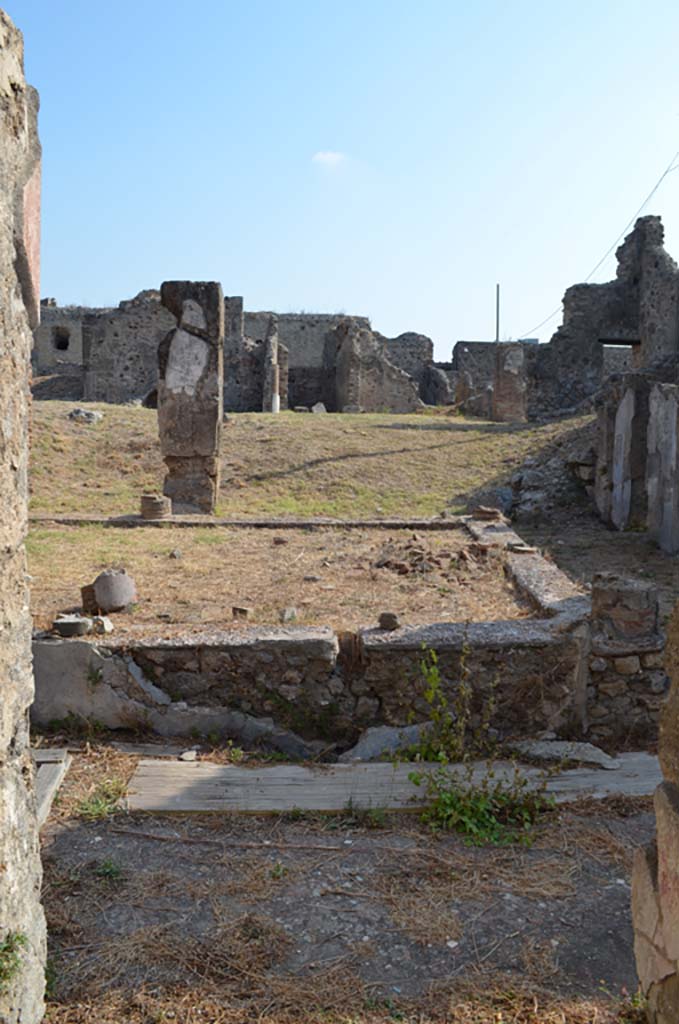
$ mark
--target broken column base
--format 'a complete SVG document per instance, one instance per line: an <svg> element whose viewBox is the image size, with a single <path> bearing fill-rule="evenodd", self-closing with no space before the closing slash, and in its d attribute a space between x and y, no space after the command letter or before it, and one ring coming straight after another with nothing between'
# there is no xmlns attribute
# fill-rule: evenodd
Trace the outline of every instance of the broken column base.
<svg viewBox="0 0 679 1024"><path fill-rule="evenodd" d="M168 471L164 481L163 490L164 495L172 500L172 514L213 514L216 505L219 483L219 464L217 458L200 456L186 457L168 457L164 459Z"/></svg>

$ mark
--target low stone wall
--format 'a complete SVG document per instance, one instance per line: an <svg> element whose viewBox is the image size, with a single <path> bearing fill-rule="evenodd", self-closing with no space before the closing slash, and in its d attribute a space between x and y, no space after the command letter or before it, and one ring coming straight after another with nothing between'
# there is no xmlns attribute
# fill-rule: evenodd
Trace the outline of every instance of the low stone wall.
<svg viewBox="0 0 679 1024"><path fill-rule="evenodd" d="M96 642L39 638L33 642L37 691L32 717L40 726L75 714L113 728L142 724L162 734L220 733L244 741L262 737L275 745L284 729L296 750L310 750L309 744L348 746L362 729L375 725L403 726L429 717L422 663L425 650L435 651L447 700L453 706L462 678L473 688L472 710L478 721L492 703L491 726L499 737L532 735L545 731L615 740L654 729L667 684L661 665L663 638L657 629L657 595L651 586L604 576L596 578L591 602L556 566L525 546L505 522L466 521L465 527L478 542L503 548L507 574L535 609L535 619L470 624L446 622L389 631L367 628L337 635L330 629L289 628L236 630L121 643L112 636Z"/></svg>

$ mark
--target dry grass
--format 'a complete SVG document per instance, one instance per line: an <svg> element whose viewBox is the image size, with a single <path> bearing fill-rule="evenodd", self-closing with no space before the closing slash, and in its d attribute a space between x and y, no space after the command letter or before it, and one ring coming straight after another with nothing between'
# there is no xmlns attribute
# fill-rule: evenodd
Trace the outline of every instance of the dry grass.
<svg viewBox="0 0 679 1024"><path fill-rule="evenodd" d="M481 970L458 981L444 993L440 990L432 996L428 1011L420 1020L444 1021L448 1024L644 1024L646 1019L643 1010L625 996L613 1000L605 998L568 997L554 992L543 979L533 980L521 971L501 973Z"/></svg>
<svg viewBox="0 0 679 1024"><path fill-rule="evenodd" d="M108 794L112 813L115 806L119 806L126 790L127 784L135 769L138 758L118 752L108 746L95 746L88 743L82 752L73 757L71 765L53 803L50 818L50 823L64 822L68 819L81 817L87 820L91 818L87 810L100 796Z"/></svg>
<svg viewBox="0 0 679 1024"><path fill-rule="evenodd" d="M476 549L464 529L433 532L319 529L311 532L249 529L207 529L119 530L92 526L70 527L43 526L32 529L28 542L32 611L37 628L50 628L56 612L80 606L80 588L108 566L125 567L136 581L140 600L131 613L114 615L116 634L125 634L132 626L143 625L146 630L167 631L174 624L236 628L254 624L279 624L282 609L294 606L299 625L322 624L345 630L376 623L380 610L395 611L404 623L415 625L430 622L521 618L533 613L504 575L501 555ZM233 622L232 607L245 606L252 609L247 622ZM169 557L179 550L181 558Z"/></svg>
<svg viewBox="0 0 679 1024"><path fill-rule="evenodd" d="M280 415L244 414L230 416L223 435L223 474L219 512L226 515L308 516L327 515L350 518L363 515L428 516L438 513L454 495L465 495L508 473L528 456L569 432L588 418L543 425L510 426L445 415L443 409L402 416L379 414ZM142 492L157 490L164 474L157 439L157 419L155 411L129 406L91 405L104 413L104 419L94 426L71 422L66 416L76 403L53 401L33 404L31 482L33 512L85 512L114 515L137 512Z"/></svg>
<svg viewBox="0 0 679 1024"><path fill-rule="evenodd" d="M537 856L523 849L485 848L482 853L468 849L452 849L443 854L418 848L412 851L404 850L390 871L385 869L384 876L389 891L404 891L436 885L441 898L471 899L480 901L509 892L515 895L538 900L559 899L574 895L576 890L574 882L578 867L574 860L561 855Z"/></svg>

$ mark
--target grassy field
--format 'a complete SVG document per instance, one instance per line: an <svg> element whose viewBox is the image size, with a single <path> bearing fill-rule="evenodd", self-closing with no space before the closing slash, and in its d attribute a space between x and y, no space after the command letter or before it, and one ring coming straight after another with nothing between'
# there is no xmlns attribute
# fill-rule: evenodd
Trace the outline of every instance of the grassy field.
<svg viewBox="0 0 679 1024"><path fill-rule="evenodd" d="M509 426L449 415L443 410L428 410L421 414L396 416L387 414L245 414L230 416L224 430L222 483L218 514L242 516L431 516L446 508L463 511L467 495L507 474L524 460L586 420L568 420L546 425ZM84 513L116 515L138 512L141 493L160 491L164 473L158 445L156 412L136 406L89 405L105 414L98 424L86 425L67 419L75 403L52 401L33 403L31 478L31 510L36 513Z"/></svg>

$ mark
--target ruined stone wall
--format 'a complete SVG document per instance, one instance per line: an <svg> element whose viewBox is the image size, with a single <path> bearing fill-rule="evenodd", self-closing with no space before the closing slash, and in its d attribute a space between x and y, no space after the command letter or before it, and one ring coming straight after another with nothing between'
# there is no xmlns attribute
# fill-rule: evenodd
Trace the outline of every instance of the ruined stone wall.
<svg viewBox="0 0 679 1024"><path fill-rule="evenodd" d="M478 342L458 341L453 348L452 359L453 370L457 375L456 402L466 414L487 418L492 417L492 391L495 367L495 345L491 342Z"/></svg>
<svg viewBox="0 0 679 1024"><path fill-rule="evenodd" d="M612 375L630 371L634 368L633 363L634 363L633 356L634 346L620 346L604 345L603 368L603 374L604 380Z"/></svg>
<svg viewBox="0 0 679 1024"><path fill-rule="evenodd" d="M459 374L453 368L452 363L434 363L426 368L420 387L420 396L427 405L447 405L456 402Z"/></svg>
<svg viewBox="0 0 679 1024"><path fill-rule="evenodd" d="M59 307L51 299L50 303L42 301L40 323L34 332L33 361L35 372L41 374L53 371L62 365L76 365L82 368L83 360L82 333L82 321L85 316L92 313L112 313L109 309L94 310L90 308L75 306Z"/></svg>
<svg viewBox="0 0 679 1024"><path fill-rule="evenodd" d="M416 382L403 371L392 365L384 355L383 344L364 323L361 319L346 318L335 331L333 337L336 353L334 360L336 367L336 407L339 412L348 408L366 412L378 412L383 411L404 413L416 411L422 406Z"/></svg>
<svg viewBox="0 0 679 1024"><path fill-rule="evenodd" d="M426 336L412 332L406 332L394 338L388 338L377 332L373 332L376 338L383 343L386 357L391 364L402 370L415 380L421 390L425 379L428 367L433 363L433 341Z"/></svg>
<svg viewBox="0 0 679 1024"><path fill-rule="evenodd" d="M157 292L146 292L132 300L121 302L117 310L89 313L82 320L82 333L85 400L121 403L138 400L144 401L156 391L158 382L157 367L157 353L160 342L174 324L171 314L162 306Z"/></svg>
<svg viewBox="0 0 679 1024"><path fill-rule="evenodd" d="M224 411L231 412L261 411L263 402L265 340L272 313L253 314L243 311L243 299L239 297L225 298L224 390Z"/></svg>
<svg viewBox="0 0 679 1024"><path fill-rule="evenodd" d="M636 852L632 880L632 910L635 956L642 992L647 1000L647 1017L650 1024L675 1024L679 1018L679 615L676 607L669 625L666 663L672 680L671 693L663 711L660 733L659 755L664 781L655 792L656 838L649 846Z"/></svg>
<svg viewBox="0 0 679 1024"><path fill-rule="evenodd" d="M494 346L495 352L495 364L492 400L492 419L499 422L524 422L527 418L527 400L528 392L526 370L526 346L521 343L498 343Z"/></svg>
<svg viewBox="0 0 679 1024"><path fill-rule="evenodd" d="M0 10L0 407L3 415L0 436L0 546L2 562L0 577L0 677L2 693L0 724L0 941L16 948L18 967L0 988L0 1019L6 1024L36 1024L42 1018L45 956L45 924L39 901L41 879L33 775L29 753L28 708L32 701L31 634L24 542L27 525L27 485L29 382L31 330L39 320L39 201L40 149L37 134L38 97L23 78L23 39L7 15Z"/></svg>

